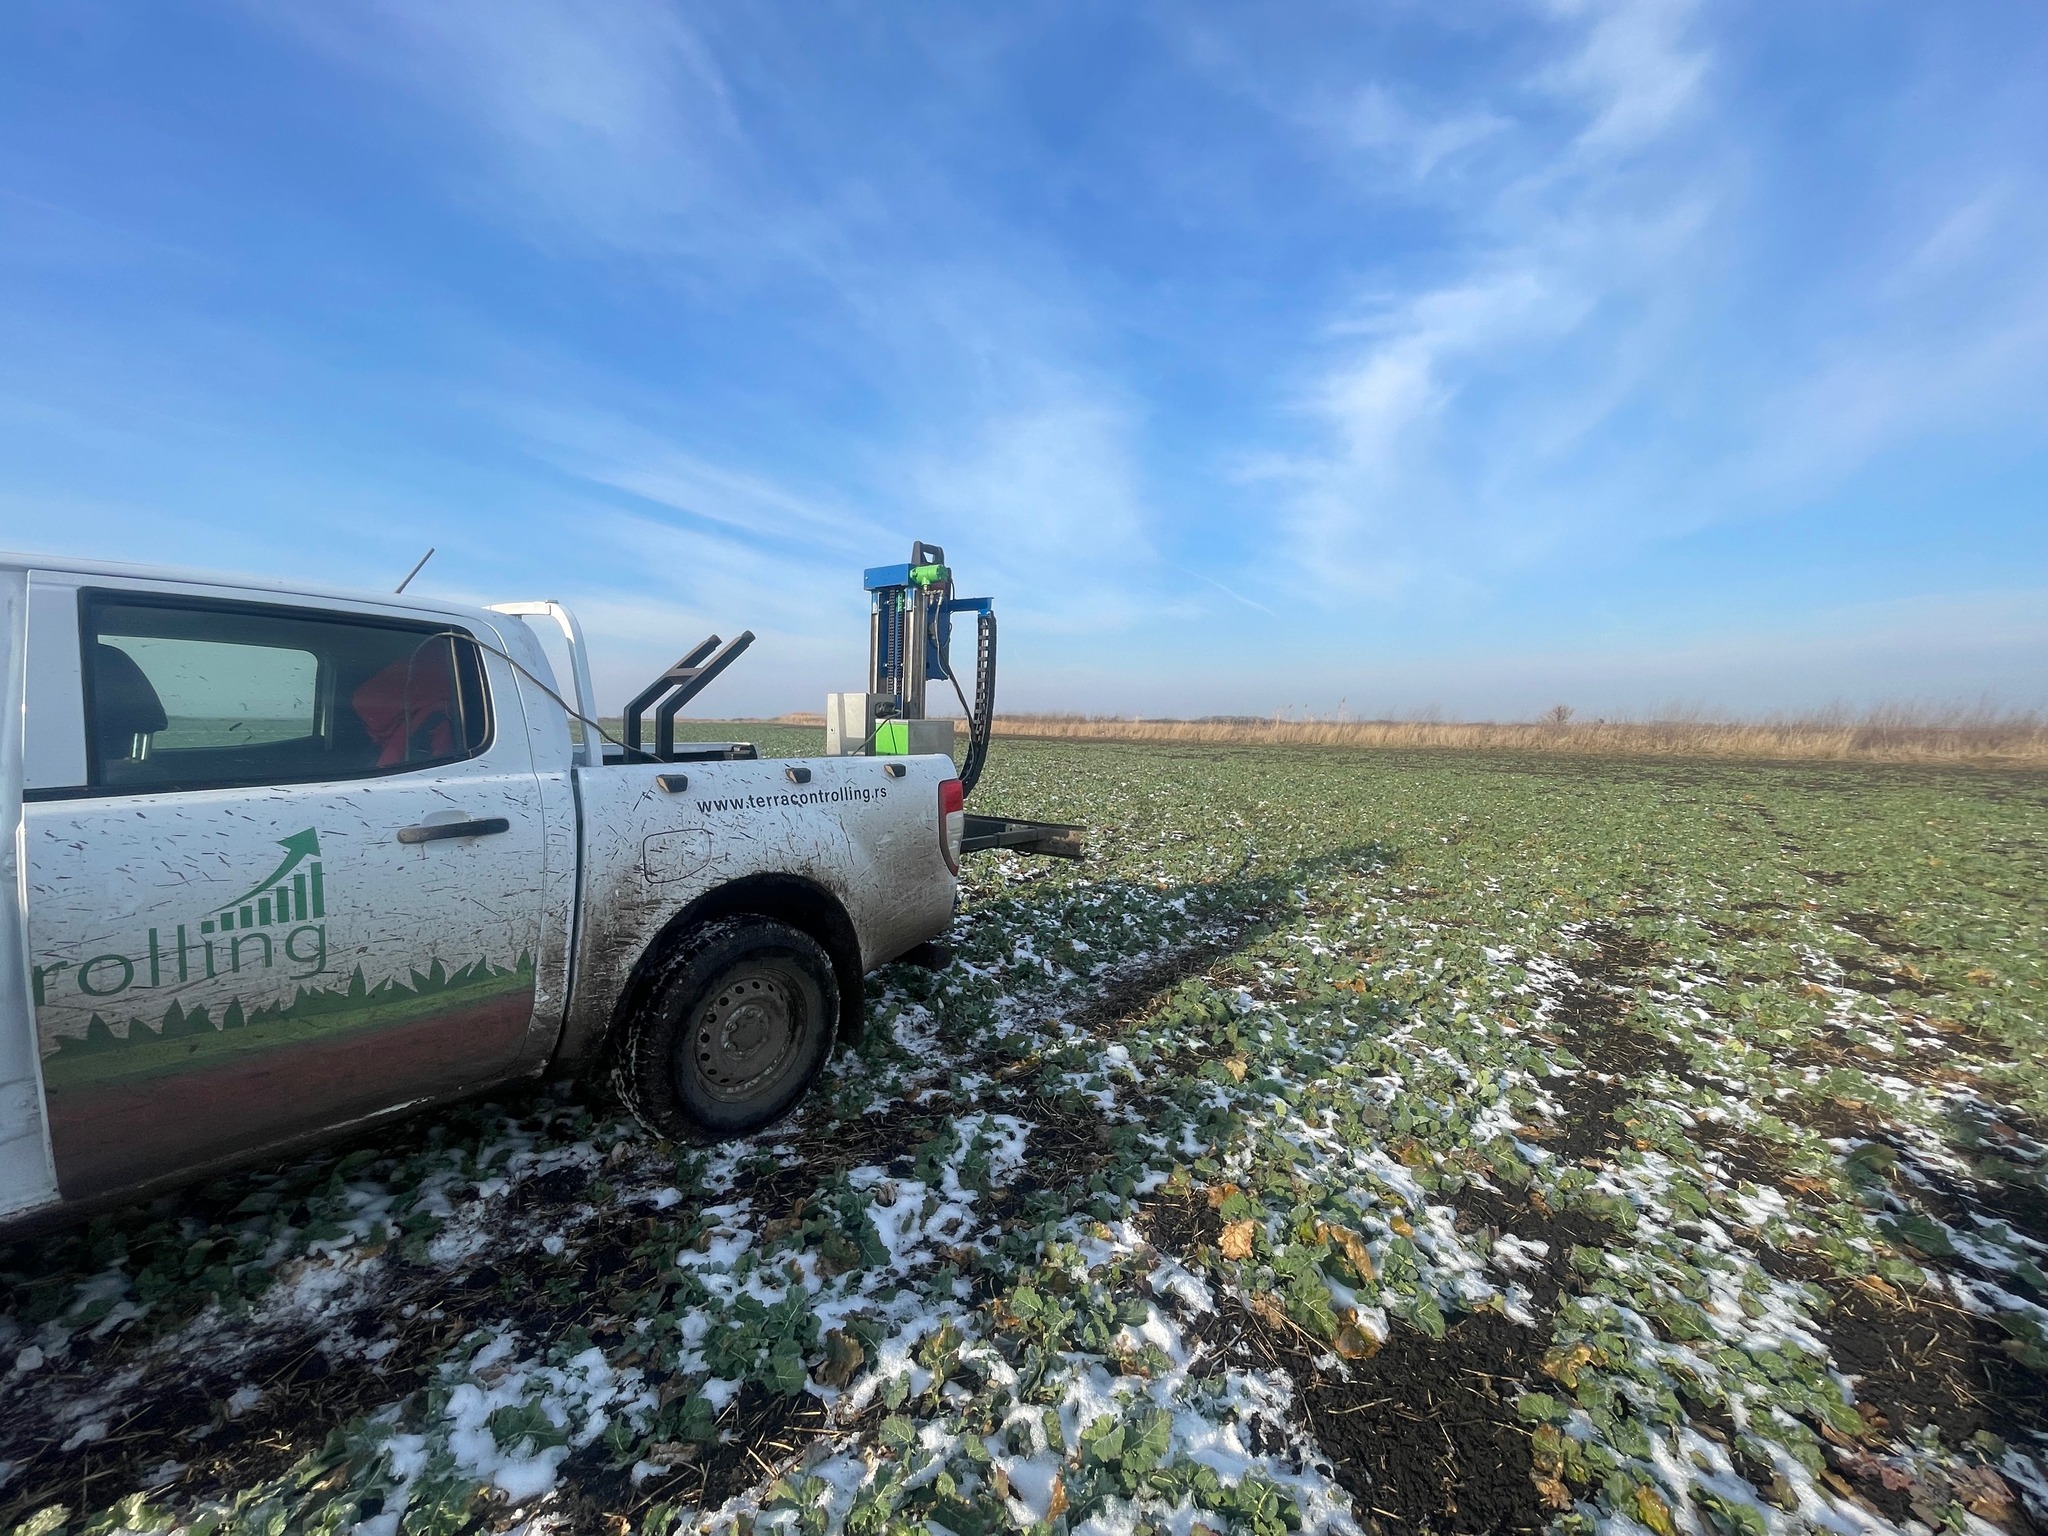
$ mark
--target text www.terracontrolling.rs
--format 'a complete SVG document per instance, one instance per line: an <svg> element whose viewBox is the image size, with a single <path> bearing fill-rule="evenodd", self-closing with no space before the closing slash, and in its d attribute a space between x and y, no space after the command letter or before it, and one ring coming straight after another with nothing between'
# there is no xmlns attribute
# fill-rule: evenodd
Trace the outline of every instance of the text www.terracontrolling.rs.
<svg viewBox="0 0 2048 1536"><path fill-rule="evenodd" d="M710 811L729 811L839 803L856 800L865 803L885 797L889 791L884 786L842 786L837 788L766 795L754 794L724 798L705 799L699 802L700 808Z"/></svg>

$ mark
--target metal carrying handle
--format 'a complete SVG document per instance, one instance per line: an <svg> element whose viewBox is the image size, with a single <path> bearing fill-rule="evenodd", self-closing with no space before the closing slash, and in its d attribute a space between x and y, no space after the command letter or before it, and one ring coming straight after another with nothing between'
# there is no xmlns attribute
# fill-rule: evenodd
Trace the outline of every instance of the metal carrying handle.
<svg viewBox="0 0 2048 1536"><path fill-rule="evenodd" d="M626 705L622 718L624 743L630 755L646 756L642 749L642 719L647 708L661 699L655 718L655 759L668 761L674 752L674 719L679 710L707 686L754 642L755 634L749 629L721 648L720 636L712 635L692 649Z"/></svg>

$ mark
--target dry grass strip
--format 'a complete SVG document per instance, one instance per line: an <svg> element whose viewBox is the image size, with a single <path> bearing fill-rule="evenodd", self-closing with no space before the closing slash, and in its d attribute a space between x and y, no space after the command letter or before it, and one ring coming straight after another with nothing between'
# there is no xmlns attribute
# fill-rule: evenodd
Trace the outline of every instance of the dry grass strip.
<svg viewBox="0 0 2048 1536"><path fill-rule="evenodd" d="M2031 714L1931 717L1907 711L1882 711L1852 718L1829 717L1757 722L1726 722L1702 720L1578 721L1521 723L1286 719L1149 719L1070 715L999 715L995 733L1015 737L1194 744L1340 746L1368 748L1486 750L1584 755L1806 761L1851 761L2048 769L2048 721Z"/></svg>

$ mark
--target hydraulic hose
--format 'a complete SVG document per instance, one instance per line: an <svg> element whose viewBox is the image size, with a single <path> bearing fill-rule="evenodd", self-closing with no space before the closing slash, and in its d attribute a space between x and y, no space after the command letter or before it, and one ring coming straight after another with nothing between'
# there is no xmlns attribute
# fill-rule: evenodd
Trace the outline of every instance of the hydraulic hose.
<svg viewBox="0 0 2048 1536"><path fill-rule="evenodd" d="M959 770L963 799L971 794L983 770L992 733L996 666L996 623L992 612L977 615L977 651L975 700L971 707L949 662L947 673L969 727L968 749Z"/></svg>
<svg viewBox="0 0 2048 1536"><path fill-rule="evenodd" d="M978 615L975 706L970 719L970 740L961 772L963 796L971 794L983 770L992 735L996 674L996 621L992 612Z"/></svg>

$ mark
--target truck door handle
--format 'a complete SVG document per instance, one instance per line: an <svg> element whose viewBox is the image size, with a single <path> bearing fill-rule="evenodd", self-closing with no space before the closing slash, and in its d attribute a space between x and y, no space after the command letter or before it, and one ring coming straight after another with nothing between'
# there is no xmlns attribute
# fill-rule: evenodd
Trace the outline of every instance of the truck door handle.
<svg viewBox="0 0 2048 1536"><path fill-rule="evenodd" d="M420 844L438 840L479 837L510 831L510 821L503 817L486 818L414 825L399 829L396 839L403 844Z"/></svg>

